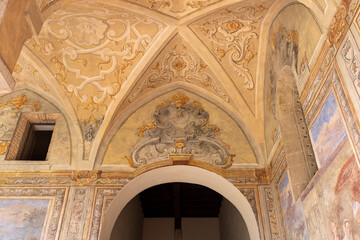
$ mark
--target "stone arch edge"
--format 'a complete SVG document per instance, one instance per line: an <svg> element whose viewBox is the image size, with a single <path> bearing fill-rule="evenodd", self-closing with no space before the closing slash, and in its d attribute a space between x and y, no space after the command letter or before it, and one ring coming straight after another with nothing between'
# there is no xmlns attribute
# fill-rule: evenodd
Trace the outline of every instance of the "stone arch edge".
<svg viewBox="0 0 360 240"><path fill-rule="evenodd" d="M99 240L109 240L116 220L122 210L131 199L144 190L153 186L165 183L178 182L197 184L207 187L217 192L229 200L238 210L242 216L249 232L250 240L260 240L260 234L258 225L254 214L250 205L244 195L232 184L224 178L210 171L198 167L190 166L180 166L171 166L155 169L140 175L132 180L122 188L112 201L104 216L99 235Z"/></svg>

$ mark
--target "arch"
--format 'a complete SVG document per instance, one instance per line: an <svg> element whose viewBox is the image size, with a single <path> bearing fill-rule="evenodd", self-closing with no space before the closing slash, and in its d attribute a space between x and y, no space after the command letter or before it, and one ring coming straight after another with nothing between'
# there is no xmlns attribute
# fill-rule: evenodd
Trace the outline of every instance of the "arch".
<svg viewBox="0 0 360 240"><path fill-rule="evenodd" d="M156 92L152 92L145 95L140 99L132 103L128 108L121 112L119 112L115 115L110 123L106 127L108 128L101 134L103 135L96 138L94 144L99 145L93 149L89 157L94 161L94 169L98 169L101 168L101 164L104 159L108 144L109 144L119 128L124 124L129 117L140 108L147 103L169 92L181 90L191 93L200 97L219 107L230 116L243 132L251 147L255 155L257 162L256 166L263 164L263 159L260 148L260 145L251 133L246 124L242 119L242 117L231 113L235 112L231 105L224 103L224 101L218 97L199 87L191 85L191 84L175 82L158 88ZM253 167L253 163L247 166Z"/></svg>
<svg viewBox="0 0 360 240"><path fill-rule="evenodd" d="M283 0L279 1L275 1L269 10L262 23L259 40L258 66L266 66L263 68L258 67L256 75L258 80L256 100L258 104L257 107L259 110L259 116L261 116L265 119L269 118L267 108L267 96L269 87L267 83L269 76L269 69L266 63L271 62L269 56L272 49L269 43L272 39L272 27L273 23L283 11L290 6L297 5L301 5L304 10L307 10L312 17L314 21L318 26L321 32L321 35L311 56L307 56L308 61L306 65L310 68L314 65L318 55L319 55L323 44L327 37L327 26L330 25L328 16L335 12L336 7L333 3L329 3L326 8L326 12L324 12L316 5L315 1L301 0ZM270 155L273 145L270 136L274 134L273 127L266 129L266 124L264 124L264 136L266 156ZM301 87L304 87L307 79L307 74L305 70L305 73L301 75ZM301 64L301 60L300 58L299 67ZM293 29L289 28L288 31Z"/></svg>
<svg viewBox="0 0 360 240"><path fill-rule="evenodd" d="M70 130L71 138L73 139L71 143L72 147L71 161L71 165L80 166L84 168L81 164L80 160L83 159L84 153L84 140L80 124L77 117L75 110L66 94L62 89L59 83L51 72L38 57L31 52L27 47L23 47L22 53L22 57L27 61L38 71L42 78L45 84L50 88L49 92L41 91L41 92L35 88L31 88L29 85L25 87L35 92L42 96L46 96L46 100L52 103L61 111L65 118L68 124Z"/></svg>
<svg viewBox="0 0 360 240"><path fill-rule="evenodd" d="M131 199L144 190L153 186L165 183L178 182L197 184L207 187L217 192L229 200L238 210L242 216L249 232L250 240L260 240L259 230L255 216L250 205L246 199L238 189L224 178L214 173L197 167L187 166L179 166L174 166L159 168L145 173L137 177L124 186L116 196L111 203L104 217L103 223L100 230L99 239L102 240L109 240L116 220L122 210Z"/></svg>
<svg viewBox="0 0 360 240"><path fill-rule="evenodd" d="M53 132L51 143L46 151L47 151L47 157L39 164L27 160L22 158L19 159L16 154L20 149L24 149L22 145L13 145L12 150L9 149L7 154L0 161L5 170L10 168L6 167L13 165L14 161L18 161L19 165L17 170L27 171L31 163L32 169L38 171L47 170L51 169L56 170L70 169L73 163L72 154L76 146L74 139L75 135L71 134L72 126L69 122L69 117L61 104L47 93L41 92L37 89L30 86L19 86L13 92L0 96L0 102L13 102L13 99L22 99L23 103L19 108L12 108L6 112L14 114L10 119L5 116L0 121L5 128L5 135L10 133L10 138L5 137L6 141L14 142L15 135L21 138L28 135L28 131L19 127L21 122L29 124L35 123L36 124L44 124L56 122L56 126ZM64 142L59 150L57 143L63 140ZM32 106L32 110L22 108L27 106ZM56 154L60 149L61 151L61 156ZM38 108L34 107L37 103ZM24 142L25 146L28 142ZM27 114L28 117L23 117Z"/></svg>
<svg viewBox="0 0 360 240"><path fill-rule="evenodd" d="M289 24L286 26L279 25L279 19L286 17L292 13L291 8L302 9L302 14L313 16L309 9L305 6L301 4L291 4L284 8L274 20L270 28L272 32L272 41L268 44L267 55L268 63L266 67L268 83L268 91L264 94L268 96L268 108L264 110L266 116L271 119L271 122L276 124L276 131L281 130L284 149L287 159L288 169L293 180L291 183L295 200L299 197L317 171L314 155L307 128L298 90L301 83L300 77L306 75L306 71L302 72L309 64L305 62L299 63L305 59L308 51L315 51L317 39L311 47L305 47L310 42L302 41L301 35L306 34L308 30L301 30L298 25L294 29L290 29ZM318 25L314 27L315 36L321 38L321 30ZM309 18L309 23L316 24L316 19ZM268 133L270 128L266 128L264 134Z"/></svg>

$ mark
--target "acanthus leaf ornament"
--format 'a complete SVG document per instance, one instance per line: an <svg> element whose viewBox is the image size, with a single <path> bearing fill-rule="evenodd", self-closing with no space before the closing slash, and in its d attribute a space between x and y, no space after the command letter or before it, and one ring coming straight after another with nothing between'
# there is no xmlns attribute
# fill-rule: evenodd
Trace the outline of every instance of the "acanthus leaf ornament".
<svg viewBox="0 0 360 240"><path fill-rule="evenodd" d="M360 58L357 52L354 48L354 46L353 39L349 38L345 40L342 48L341 49L341 54L344 61L353 85L353 86L357 93L360 98Z"/></svg>

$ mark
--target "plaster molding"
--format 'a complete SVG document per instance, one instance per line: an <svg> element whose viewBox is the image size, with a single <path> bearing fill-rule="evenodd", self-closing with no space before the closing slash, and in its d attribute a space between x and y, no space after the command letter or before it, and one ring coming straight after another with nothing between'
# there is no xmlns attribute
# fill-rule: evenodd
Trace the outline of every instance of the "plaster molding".
<svg viewBox="0 0 360 240"><path fill-rule="evenodd" d="M106 185L119 186L123 186L129 182L136 175L122 172L105 172L97 170L87 171L89 170L77 170L75 171L44 171L39 173L31 172L20 171L14 172L9 171L1 172L0 182L0 186L15 186L19 187L26 186L28 187L33 186L92 186L99 185L97 186Z"/></svg>

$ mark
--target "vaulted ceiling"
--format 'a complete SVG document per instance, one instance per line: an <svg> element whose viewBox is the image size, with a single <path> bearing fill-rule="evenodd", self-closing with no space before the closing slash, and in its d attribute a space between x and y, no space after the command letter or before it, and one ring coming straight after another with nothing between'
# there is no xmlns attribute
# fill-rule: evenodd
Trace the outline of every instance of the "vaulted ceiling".
<svg viewBox="0 0 360 240"><path fill-rule="evenodd" d="M171 102L173 96L185 96L185 104L192 104L210 114L207 126L216 132L216 138L234 158L233 168L263 167L276 139L267 140L267 133L276 130L276 125L266 114L265 108L269 97L265 94L268 90L266 65L270 58L275 34L283 28L295 33L299 50L298 61L311 68L314 64L321 45L326 38L326 31L339 2L330 0L275 1L249 0L126 0L87 1L59 0L37 0L43 21L40 32L26 41L13 72L18 88L28 88L41 94L56 104L81 131L84 151L81 167L92 165L129 168L127 156L136 144L144 140L144 135L138 134L141 127L154 128L152 116L158 105Z"/></svg>

